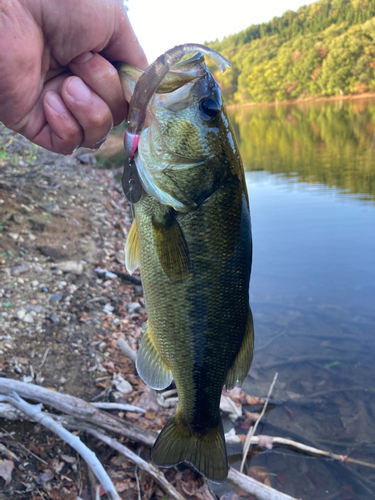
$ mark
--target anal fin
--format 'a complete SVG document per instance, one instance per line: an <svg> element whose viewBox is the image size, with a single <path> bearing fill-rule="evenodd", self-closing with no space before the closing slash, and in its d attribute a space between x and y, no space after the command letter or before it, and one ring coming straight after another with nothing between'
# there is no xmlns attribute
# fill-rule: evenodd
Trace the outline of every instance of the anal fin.
<svg viewBox="0 0 375 500"><path fill-rule="evenodd" d="M136 220L134 219L126 241L125 250L125 264L126 268L130 274L134 274L133 273L138 266L139 267L140 262L139 251L139 245L138 228Z"/></svg>
<svg viewBox="0 0 375 500"><path fill-rule="evenodd" d="M245 333L241 347L232 365L228 371L225 384L228 391L234 388L237 383L241 386L249 371L253 356L254 346L254 329L252 313L250 307L249 310L247 324Z"/></svg>
<svg viewBox="0 0 375 500"><path fill-rule="evenodd" d="M152 219L153 235L155 247L159 260L164 271L171 281L177 281L186 279L189 273L189 261L188 248L181 228L171 209L161 217Z"/></svg>
<svg viewBox="0 0 375 500"><path fill-rule="evenodd" d="M155 345L148 323L145 324L143 335L136 359L136 367L140 376L149 387L158 390L164 389L170 385L173 379L173 376L169 368L160 355Z"/></svg>

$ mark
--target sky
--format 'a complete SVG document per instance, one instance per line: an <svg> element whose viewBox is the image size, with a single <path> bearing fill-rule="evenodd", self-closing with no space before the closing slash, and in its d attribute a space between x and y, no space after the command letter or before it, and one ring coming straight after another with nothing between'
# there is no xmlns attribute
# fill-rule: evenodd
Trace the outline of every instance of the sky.
<svg viewBox="0 0 375 500"><path fill-rule="evenodd" d="M303 5L312 4L313 0L190 0L186 1L174 0L128 0L127 4L129 8L128 14L137 36L147 56L150 63L167 50L182 43L204 43L204 41L211 41L240 31L251 25L269 21L275 16L279 16L288 10L296 10Z"/></svg>

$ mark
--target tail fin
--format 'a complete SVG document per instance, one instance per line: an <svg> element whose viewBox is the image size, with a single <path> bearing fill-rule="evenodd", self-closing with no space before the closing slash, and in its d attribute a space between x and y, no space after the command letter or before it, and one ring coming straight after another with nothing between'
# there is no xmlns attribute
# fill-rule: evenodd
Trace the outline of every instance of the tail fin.
<svg viewBox="0 0 375 500"><path fill-rule="evenodd" d="M184 461L189 463L209 480L219 482L225 479L228 473L228 467L226 449L223 429L221 421L217 428L200 433L193 431L176 413L166 425L161 432L154 445L152 451L152 459L156 465L166 467L172 467Z"/></svg>

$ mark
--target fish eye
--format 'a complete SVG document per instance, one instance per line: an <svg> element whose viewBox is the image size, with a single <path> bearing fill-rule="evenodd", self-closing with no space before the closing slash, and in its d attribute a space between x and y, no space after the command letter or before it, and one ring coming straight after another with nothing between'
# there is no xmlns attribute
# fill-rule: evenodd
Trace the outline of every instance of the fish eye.
<svg viewBox="0 0 375 500"><path fill-rule="evenodd" d="M199 104L199 108L200 114L203 119L208 120L213 117L217 116L219 112L221 107L218 101L210 97L202 100Z"/></svg>

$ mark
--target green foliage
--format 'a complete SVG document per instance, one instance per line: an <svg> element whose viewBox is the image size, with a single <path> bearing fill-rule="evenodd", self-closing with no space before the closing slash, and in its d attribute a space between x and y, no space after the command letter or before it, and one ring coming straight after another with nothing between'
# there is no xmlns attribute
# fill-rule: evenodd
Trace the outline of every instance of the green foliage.
<svg viewBox="0 0 375 500"><path fill-rule="evenodd" d="M237 34L226 37L221 41L211 42L209 45L230 59L233 68L222 75L210 65L221 86L227 103L242 104L248 102L276 101L319 96L328 96L354 94L375 91L375 0L321 0L308 6L303 6L295 12L289 10L281 17L276 17L267 23L251 26Z"/></svg>

